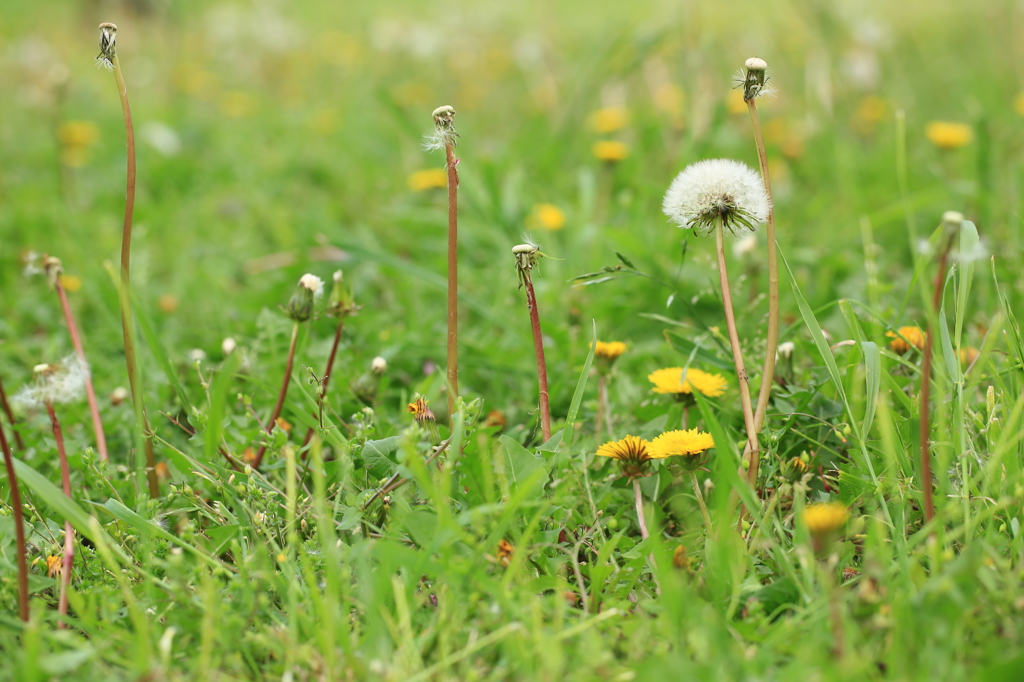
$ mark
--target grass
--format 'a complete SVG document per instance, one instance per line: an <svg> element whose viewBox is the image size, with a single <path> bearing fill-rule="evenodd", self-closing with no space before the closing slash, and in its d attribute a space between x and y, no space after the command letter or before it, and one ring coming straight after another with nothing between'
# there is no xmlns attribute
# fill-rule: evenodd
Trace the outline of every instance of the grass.
<svg viewBox="0 0 1024 682"><path fill-rule="evenodd" d="M1003 3L865 3L861 15L812 3L665 6L648 1L585 9L578 3L294 5L115 2L96 15L92 5L60 0L4 6L0 135L0 377L9 396L31 380L33 367L73 352L58 302L42 278L22 275L28 250L59 256L103 414L111 462L100 463L85 401L61 407L74 498L66 498L46 413L20 410L17 447L5 415L0 420L14 451L28 533L31 619L18 619L17 547L6 473L0 481L0 677L6 679L729 679L1012 679L1023 663L1024 603L1020 600L1024 348L1016 318L1022 302L1020 81L1003 46L1018 43L1019 21ZM780 340L796 343L767 409L757 499L740 466L745 433L719 297L713 245L669 226L659 209L667 184L688 162L725 156L758 165L747 112L729 78L753 54L769 62L780 97L758 103L773 186L780 256ZM689 475L667 459L639 481L650 538L641 540L631 483L594 451L603 441L679 428L682 406L650 391L650 371L688 364L729 378L724 396L698 400L688 416L717 442L700 480L714 533L707 534ZM116 273L124 199L124 129L109 74L93 68L99 22L114 21L139 142L132 285L142 385L162 476L160 497L147 494L131 401L110 399L126 383ZM443 164L419 147L440 102L460 112L460 397L453 415L445 404L447 197L443 188L413 191L408 176ZM302 328L281 427L261 436L281 384L292 326L282 310L303 272L329 280L340 267L362 310L346 320L320 422L318 391L338 322L323 313ZM753 253L729 254L736 318L753 393L760 387L768 305L763 230ZM553 437L542 449L532 339L511 251L527 230L547 254L534 280L544 325ZM924 523L919 430L922 353L895 354L885 332L912 325L933 329L932 424L935 519ZM842 502L851 520L819 559L800 515L809 503ZM588 345L595 338L629 343L608 377L609 412L596 437L597 382ZM60 553L65 521L78 533L65 630L58 629L59 578L47 575L46 558ZM969 218L953 246L941 307L932 308L940 218L950 209ZM406 407L418 393L429 399L446 449L436 461ZM924 134L932 119L967 123L973 139L960 149L938 150ZM530 217L542 202L562 210L565 227L546 231ZM624 141L629 156L613 164L592 157L596 141ZM238 460L268 444L261 472L232 469L220 449ZM626 107L626 127L600 133L602 107ZM366 503L394 476L409 482ZM968 366L958 360L967 346L981 351ZM377 355L389 363L382 376L369 371Z"/></svg>

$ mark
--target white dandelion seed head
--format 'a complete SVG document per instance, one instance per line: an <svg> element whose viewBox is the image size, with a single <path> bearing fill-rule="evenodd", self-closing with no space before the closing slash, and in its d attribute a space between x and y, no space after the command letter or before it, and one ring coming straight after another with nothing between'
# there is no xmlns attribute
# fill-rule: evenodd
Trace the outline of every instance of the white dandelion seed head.
<svg viewBox="0 0 1024 682"><path fill-rule="evenodd" d="M374 373L379 375L384 373L387 369L388 364L386 359L381 356L376 356L371 362L371 371Z"/></svg>
<svg viewBox="0 0 1024 682"><path fill-rule="evenodd" d="M235 351L237 347L237 343L233 337L226 337L222 342L221 347L222 353L226 356L231 355Z"/></svg>
<svg viewBox="0 0 1024 682"><path fill-rule="evenodd" d="M753 234L748 234L739 238L733 245L733 253L735 257L742 258L753 253L757 247L758 243L757 235Z"/></svg>
<svg viewBox="0 0 1024 682"><path fill-rule="evenodd" d="M777 352L777 357L788 358L792 357L795 350L795 343L791 341L785 342L778 345Z"/></svg>
<svg viewBox="0 0 1024 682"><path fill-rule="evenodd" d="M771 204L759 174L742 162L729 159L712 159L697 162L686 167L672 182L663 200L663 212L681 228L692 229L699 235L706 236L712 233L719 220L733 235L740 226L752 230L767 220L771 208Z"/></svg>
<svg viewBox="0 0 1024 682"><path fill-rule="evenodd" d="M12 401L26 409L42 407L48 404L63 404L77 401L84 397L86 380L89 375L89 369L86 363L79 359L77 355L70 355L57 364L40 364L33 368L34 380L18 391Z"/></svg>
<svg viewBox="0 0 1024 682"><path fill-rule="evenodd" d="M317 276L310 273L306 273L300 278L299 285L309 290L317 297L322 294L324 286L323 280Z"/></svg>

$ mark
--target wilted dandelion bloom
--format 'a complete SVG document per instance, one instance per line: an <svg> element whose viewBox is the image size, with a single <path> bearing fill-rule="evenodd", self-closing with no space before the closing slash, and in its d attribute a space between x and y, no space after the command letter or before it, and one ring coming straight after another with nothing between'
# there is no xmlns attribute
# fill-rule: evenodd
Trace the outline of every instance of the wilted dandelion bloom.
<svg viewBox="0 0 1024 682"><path fill-rule="evenodd" d="M61 576L62 572L62 567L63 555L51 555L46 558L47 571L48 577L52 578Z"/></svg>
<svg viewBox="0 0 1024 682"><path fill-rule="evenodd" d="M938 148L944 150L954 150L964 147L973 140L973 132L970 126L962 123L938 121L931 121L926 125L925 133L930 142Z"/></svg>
<svg viewBox="0 0 1024 682"><path fill-rule="evenodd" d="M672 182L663 200L663 212L680 227L690 229L703 236L711 234L720 220L725 229L735 232L739 226L752 230L766 221L770 210L770 201L759 174L741 162L728 159L712 159L697 162L686 167Z"/></svg>
<svg viewBox="0 0 1024 682"><path fill-rule="evenodd" d="M553 231L561 230L565 226L566 220L564 212L558 207L549 203L541 203L534 206L530 218L528 222L532 225L546 230Z"/></svg>
<svg viewBox="0 0 1024 682"><path fill-rule="evenodd" d="M447 172L443 169L425 169L416 171L409 175L407 182L409 189L413 191L420 192L435 189L442 189L447 187Z"/></svg>
<svg viewBox="0 0 1024 682"><path fill-rule="evenodd" d="M705 396L713 398L723 394L727 385L725 378L720 374L713 374L694 368L687 369L684 380L682 367L671 367L657 370L648 375L648 379L654 384L653 392L661 394L674 394L681 398L692 395L694 389Z"/></svg>
<svg viewBox="0 0 1024 682"><path fill-rule="evenodd" d="M590 126L596 133L606 134L618 131L626 127L629 121L629 111L624 107L606 107L595 111L590 115L589 120Z"/></svg>
<svg viewBox="0 0 1024 682"><path fill-rule="evenodd" d="M605 140L594 142L592 149L592 153L595 158L601 161L612 163L620 162L628 157L629 153L629 149L627 145L621 141Z"/></svg>
<svg viewBox="0 0 1024 682"><path fill-rule="evenodd" d="M980 355L980 351L976 348L972 346L962 347L959 353L961 363L964 365L969 365L975 362Z"/></svg>
<svg viewBox="0 0 1024 682"><path fill-rule="evenodd" d="M88 366L75 355L69 355L58 364L39 364L34 369L35 380L21 389L13 398L14 402L28 408L42 407L46 404L58 404L74 402L84 397L86 379L89 373Z"/></svg>
<svg viewBox="0 0 1024 682"><path fill-rule="evenodd" d="M624 474L629 477L633 478L645 475L647 465L652 458L648 450L650 443L645 439L627 434L622 440L608 442L598 448L595 454L602 457L607 457L617 460Z"/></svg>
<svg viewBox="0 0 1024 682"><path fill-rule="evenodd" d="M676 430L663 433L654 439L649 446L649 454L653 458L682 457L686 468L692 470L706 462L705 453L714 446L714 441L711 435L695 428L688 430Z"/></svg>
<svg viewBox="0 0 1024 682"><path fill-rule="evenodd" d="M891 349L896 353L901 355L906 353L913 347L920 350L924 348L925 342L925 334L919 327L913 326L907 326L899 328L898 332L887 332L886 336L893 339L889 344Z"/></svg>

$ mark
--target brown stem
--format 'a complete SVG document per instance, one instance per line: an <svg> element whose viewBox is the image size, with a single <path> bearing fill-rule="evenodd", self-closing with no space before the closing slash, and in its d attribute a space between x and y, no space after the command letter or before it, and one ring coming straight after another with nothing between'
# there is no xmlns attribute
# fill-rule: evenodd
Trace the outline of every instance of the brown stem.
<svg viewBox="0 0 1024 682"><path fill-rule="evenodd" d="M646 525L642 501L642 494L639 479L634 477L632 481L633 484L635 500L635 508L641 533L642 539L645 540L650 536Z"/></svg>
<svg viewBox="0 0 1024 682"><path fill-rule="evenodd" d="M74 529L70 521L66 519L65 526L65 542L58 607L58 614L66 617L68 606L68 589L70 585L74 553ZM45 404L50 420L53 433L57 447L64 493L70 499L72 499L69 467L61 427L52 403L48 401ZM62 630L65 626L65 622L62 618L58 625Z"/></svg>
<svg viewBox="0 0 1024 682"><path fill-rule="evenodd" d="M297 343L300 322L294 322L293 329L285 369L284 377L274 409L265 429L267 434L271 433L282 411L290 382ZM258 470L264 455L267 447L266 443L260 447L253 460L252 465L253 469Z"/></svg>
<svg viewBox="0 0 1024 682"><path fill-rule="evenodd" d="M330 351L325 370L320 386L321 393L320 400L325 403L327 396L328 384L333 370L333 366L342 335L344 324L344 317L339 317L338 323L332 346ZM309 444L315 431L315 428L310 428L307 432L306 436L303 442L303 447Z"/></svg>
<svg viewBox="0 0 1024 682"><path fill-rule="evenodd" d="M19 604L19 617L26 623L29 619L29 604L27 554L22 503L11 450L7 441L2 424L0 424L0 447L3 451L7 475L11 491L11 503L15 526L17 549Z"/></svg>
<svg viewBox="0 0 1024 682"><path fill-rule="evenodd" d="M453 142L449 140L446 144L446 159L448 194L448 256L447 321L448 326L447 337L447 377L449 385L448 400L449 418L454 420L455 410L455 401L459 393L458 378L458 193L459 179L457 169L458 160L455 156Z"/></svg>
<svg viewBox="0 0 1024 682"><path fill-rule="evenodd" d="M828 595L834 640L832 652L836 660L841 660L844 656L844 628L841 609L839 600L840 596L839 588L836 582L833 569L830 561L823 569Z"/></svg>
<svg viewBox="0 0 1024 682"><path fill-rule="evenodd" d="M935 514L932 486L932 477L929 438L930 438L930 381L932 369L932 330L929 323L926 327L923 355L924 353L921 382L920 409L920 433L919 431L922 480L921 484L924 500L925 521L931 521ZM937 313L940 307L947 263L948 250L951 242L947 242L940 252L938 269L932 303L933 312Z"/></svg>
<svg viewBox="0 0 1024 682"><path fill-rule="evenodd" d="M756 106L754 99L749 99L747 103L753 129L760 169L765 190L769 199L769 211L766 225L768 246L769 310L765 357L760 388L754 418L755 430L759 431L763 426L773 384L779 331L779 275L777 258L776 237L771 185L767 157ZM759 458L753 458L748 473L748 481L756 488L759 462ZM749 459L751 453L745 452Z"/></svg>
<svg viewBox="0 0 1024 682"><path fill-rule="evenodd" d="M127 162L125 207L122 237L120 271L120 297L123 338L127 370L136 418L142 429L147 469L147 477L150 497L159 497L159 482L156 472L156 464L152 440L152 432L146 415L143 396L138 385L138 368L133 336L133 318L131 306L130 268L132 231L136 184L136 154L133 122L125 83L117 55L111 58L123 115L126 137Z"/></svg>
<svg viewBox="0 0 1024 682"><path fill-rule="evenodd" d="M108 461L108 454L106 440L93 383L91 373L87 371L85 375L85 387L97 444L97 448L101 461ZM77 355L84 368L89 368L83 346L65 290L58 277L55 281L55 288L58 294L68 330Z"/></svg>
<svg viewBox="0 0 1024 682"><path fill-rule="evenodd" d="M19 433L15 427L17 423L10 406L5 392L3 388L2 380L0 380L0 405L7 417L12 429L12 433L14 434L15 442L19 450L24 450L24 443Z"/></svg>
<svg viewBox="0 0 1024 682"><path fill-rule="evenodd" d="M723 304L734 362L737 374L742 408L748 441L750 467L748 471L752 471L756 474L756 467L759 459L757 433L755 425L749 390L748 379L743 360L733 309L724 248L724 227L720 220L715 230L719 270L723 300Z"/></svg>
<svg viewBox="0 0 1024 682"><path fill-rule="evenodd" d="M530 315L538 372L540 409L543 441L547 442L551 437L550 410L546 364L543 346L543 341L536 298L531 276L529 270L523 270L523 278L527 293L527 301Z"/></svg>

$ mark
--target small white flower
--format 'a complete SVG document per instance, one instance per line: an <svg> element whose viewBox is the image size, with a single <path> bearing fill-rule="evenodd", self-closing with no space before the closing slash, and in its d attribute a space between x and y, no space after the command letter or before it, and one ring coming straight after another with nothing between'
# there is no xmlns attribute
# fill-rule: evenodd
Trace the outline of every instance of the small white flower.
<svg viewBox="0 0 1024 682"><path fill-rule="evenodd" d="M791 341L779 344L777 351L777 357L786 358L790 358L795 350L795 343Z"/></svg>
<svg viewBox="0 0 1024 682"><path fill-rule="evenodd" d="M13 401L25 408L35 408L50 404L70 403L79 400L84 396L86 380L89 374L88 366L75 355L70 355L57 364L41 364L34 367L35 378L33 383L26 385L13 397Z"/></svg>
<svg viewBox="0 0 1024 682"><path fill-rule="evenodd" d="M694 163L684 169L672 182L663 200L663 212L680 227L694 229L697 234L704 236L711 234L719 221L732 233L740 226L752 230L767 220L771 204L759 174L741 162L728 159L712 159Z"/></svg>
<svg viewBox="0 0 1024 682"><path fill-rule="evenodd" d="M372 360L371 365L371 371L376 374L382 374L386 371L388 363L385 358L381 356L377 356Z"/></svg>
<svg viewBox="0 0 1024 682"><path fill-rule="evenodd" d="M189 360L194 363L199 363L206 359L206 354L204 350L197 348L189 350L188 354Z"/></svg>
<svg viewBox="0 0 1024 682"><path fill-rule="evenodd" d="M231 355L237 347L237 342L231 337L226 337L222 342L221 348L222 352L225 356Z"/></svg>

